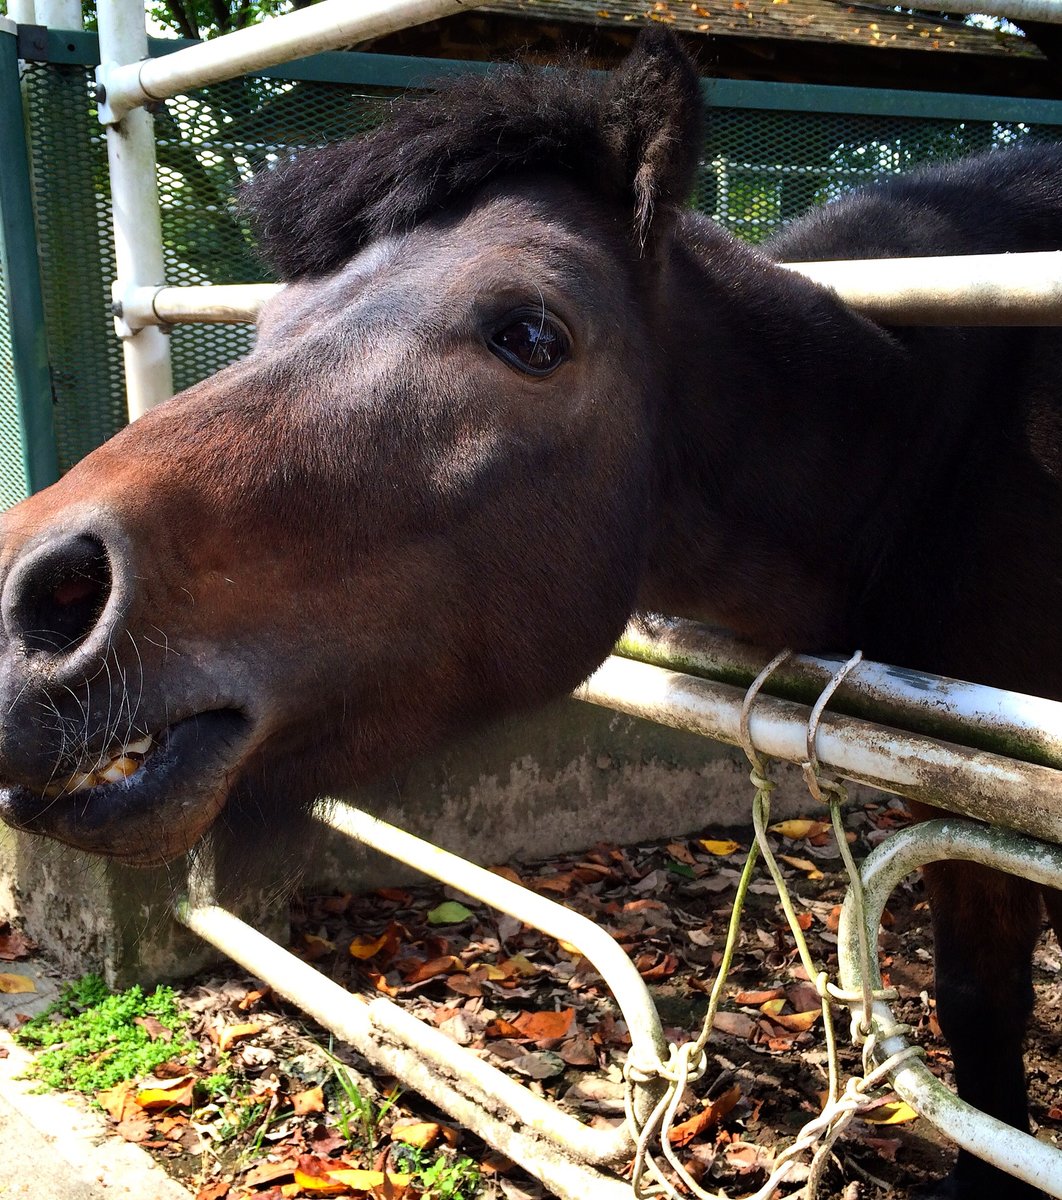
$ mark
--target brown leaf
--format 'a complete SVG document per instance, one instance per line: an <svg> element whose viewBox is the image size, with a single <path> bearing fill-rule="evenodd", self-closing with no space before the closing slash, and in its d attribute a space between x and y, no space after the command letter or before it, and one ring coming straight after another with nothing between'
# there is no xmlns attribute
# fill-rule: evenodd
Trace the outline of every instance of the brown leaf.
<svg viewBox="0 0 1062 1200"><path fill-rule="evenodd" d="M326 1111L322 1086L315 1086L290 1096L291 1103L296 1116L302 1116L315 1113L322 1113Z"/></svg>
<svg viewBox="0 0 1062 1200"><path fill-rule="evenodd" d="M437 1122L427 1122L410 1119L403 1119L395 1122L390 1131L391 1138L404 1144L420 1148L429 1148L437 1142L442 1135L442 1128Z"/></svg>
<svg viewBox="0 0 1062 1200"><path fill-rule="evenodd" d="M313 962L333 952L336 948L334 943L329 940L310 933L303 933L301 941L301 956L305 961Z"/></svg>
<svg viewBox="0 0 1062 1200"><path fill-rule="evenodd" d="M443 955L415 965L404 977L407 984L414 984L421 983L452 972L454 968L461 966L460 960L452 955Z"/></svg>
<svg viewBox="0 0 1062 1200"><path fill-rule="evenodd" d="M119 1083L110 1088L99 1091L95 1095L95 1100L116 1122L120 1122L128 1117L135 1116L140 1111L134 1099L134 1093L136 1089L135 1081L127 1080Z"/></svg>
<svg viewBox="0 0 1062 1200"><path fill-rule="evenodd" d="M770 1001L775 1000L782 996L782 989L776 988L762 991L744 991L737 993L734 997L734 1002L740 1005L758 1007Z"/></svg>
<svg viewBox="0 0 1062 1200"><path fill-rule="evenodd" d="M718 1012L715 1019L714 1028L722 1032L741 1038L750 1038L757 1028L757 1023L746 1014L726 1012Z"/></svg>
<svg viewBox="0 0 1062 1200"><path fill-rule="evenodd" d="M742 1094L740 1085L736 1084L714 1100L710 1101L697 1113L669 1131L668 1138L673 1145L684 1146L695 1137L714 1127L734 1108Z"/></svg>
<svg viewBox="0 0 1062 1200"><path fill-rule="evenodd" d="M224 1027L217 1036L219 1050L223 1053L231 1047L233 1043L241 1039L252 1036L262 1031L264 1027L261 1022L251 1022Z"/></svg>
<svg viewBox="0 0 1062 1200"><path fill-rule="evenodd" d="M125 1140L134 1143L141 1143L150 1139L152 1135L152 1125L146 1113L142 1113L136 1116L123 1120L116 1126L116 1132Z"/></svg>
<svg viewBox="0 0 1062 1200"><path fill-rule="evenodd" d="M241 1011L247 1011L256 1005L271 994L272 990L269 986L258 989L248 991L238 1003L237 1007Z"/></svg>
<svg viewBox="0 0 1062 1200"><path fill-rule="evenodd" d="M242 1183L249 1187L254 1187L293 1175L297 1164L293 1157L276 1163L264 1162L247 1173L243 1178Z"/></svg>
<svg viewBox="0 0 1062 1200"><path fill-rule="evenodd" d="M512 1023L520 1034L541 1047L544 1043L552 1043L568 1036L572 1031L576 1011L571 1008L559 1011L521 1012Z"/></svg>
<svg viewBox="0 0 1062 1200"><path fill-rule="evenodd" d="M0 994L13 994L34 993L38 990L33 980L27 976L19 974L0 973Z"/></svg>
<svg viewBox="0 0 1062 1200"><path fill-rule="evenodd" d="M572 1066L596 1066L598 1061L596 1048L592 1039L585 1035L580 1034L565 1041L557 1048L557 1052L564 1062Z"/></svg>
<svg viewBox="0 0 1062 1200"><path fill-rule="evenodd" d="M133 1018L133 1023L143 1028L152 1042L160 1040L168 1042L173 1039L173 1032L151 1015Z"/></svg>
<svg viewBox="0 0 1062 1200"><path fill-rule="evenodd" d="M17 930L12 930L5 923L4 932L0 933L0 959L7 961L28 957L31 952L37 948L36 943Z"/></svg>
<svg viewBox="0 0 1062 1200"><path fill-rule="evenodd" d="M231 1184L227 1181L219 1179L207 1183L200 1187L195 1196L195 1200L222 1200L229 1195Z"/></svg>

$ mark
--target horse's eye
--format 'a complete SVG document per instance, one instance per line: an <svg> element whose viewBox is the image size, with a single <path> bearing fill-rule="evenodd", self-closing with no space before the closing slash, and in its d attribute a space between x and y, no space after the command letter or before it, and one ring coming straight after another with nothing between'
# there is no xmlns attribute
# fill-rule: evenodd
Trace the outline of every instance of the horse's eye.
<svg viewBox="0 0 1062 1200"><path fill-rule="evenodd" d="M528 374L544 376L556 369L567 355L569 348L568 337L562 328L544 313L529 314L520 316L492 334L488 340L491 350L510 365Z"/></svg>

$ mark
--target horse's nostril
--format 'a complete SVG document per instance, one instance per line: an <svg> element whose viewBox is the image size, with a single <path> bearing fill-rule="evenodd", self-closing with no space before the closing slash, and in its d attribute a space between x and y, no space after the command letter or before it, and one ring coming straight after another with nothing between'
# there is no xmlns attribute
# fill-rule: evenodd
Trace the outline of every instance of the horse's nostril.
<svg viewBox="0 0 1062 1200"><path fill-rule="evenodd" d="M68 652L84 641L98 623L111 592L112 578L110 559L103 543L91 535L80 534L67 537L38 549L12 572L5 590L4 602L5 618L10 633L19 638L27 650L52 654Z"/></svg>

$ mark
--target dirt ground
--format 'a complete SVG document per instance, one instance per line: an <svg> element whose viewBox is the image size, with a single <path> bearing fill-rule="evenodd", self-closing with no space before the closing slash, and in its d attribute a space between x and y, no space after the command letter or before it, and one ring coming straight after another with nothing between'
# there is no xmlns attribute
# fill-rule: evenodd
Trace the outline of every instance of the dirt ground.
<svg viewBox="0 0 1062 1200"><path fill-rule="evenodd" d="M301 896L293 909L294 951L352 990L385 993L472 1050L594 1123L615 1123L621 1110L620 1070L629 1039L615 1005L598 976L576 951L440 886L385 889L366 895ZM121 1132L149 1148L203 1200L302 1195L292 1183L294 1163L340 1158L349 1166L401 1169L401 1128L435 1123L455 1156L470 1158L483 1172L479 1196L515 1199L547 1196L542 1187L410 1092L404 1092L356 1143L336 1114L333 1068L313 1048L314 1029L255 981L235 976L199 979L181 988L207 1052L205 1073L224 1047L230 1071L241 1078L227 1111L225 1139L210 1114L142 1114ZM703 1186L737 1196L756 1190L778 1153L816 1111L826 1084L821 1021L772 886L762 870L752 888L723 1011L710 1043L710 1070L686 1095L680 1114L679 1155ZM600 846L576 856L504 867L501 872L584 913L609 930L629 953L653 993L670 1040L685 1041L699 1029L751 831L704 831L701 837L630 847ZM882 1200L946 1173L954 1153L929 1126L885 1094L839 1140L822 1195ZM947 1080L951 1065L934 1017L929 916L918 879L910 879L892 896L880 938L883 972L902 995L896 1011L913 1029L934 1070ZM771 834L814 956L830 969L836 965L836 918L845 887L832 835L810 821ZM1042 1140L1062 1140L1062 954L1046 932L1036 951L1037 1008L1030 1031L1027 1058L1034 1128ZM849 814L857 858L908 819L901 802L883 800ZM394 1080L376 1077L358 1055L331 1045L378 1101L394 1093ZM256 1097L261 1103L242 1130L232 1112ZM324 1101L299 1114L299 1102L317 1083ZM860 1060L844 1038L843 1067L857 1072ZM781 1195L800 1186L799 1171Z"/></svg>

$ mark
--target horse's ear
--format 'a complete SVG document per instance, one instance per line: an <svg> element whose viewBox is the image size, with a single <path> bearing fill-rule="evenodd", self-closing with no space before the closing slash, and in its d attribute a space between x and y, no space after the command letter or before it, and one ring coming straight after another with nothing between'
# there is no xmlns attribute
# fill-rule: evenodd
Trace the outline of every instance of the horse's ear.
<svg viewBox="0 0 1062 1200"><path fill-rule="evenodd" d="M617 155L635 202L635 227L639 242L644 246L657 208L682 205L690 194L703 140L703 115L698 72L674 35L660 25L644 28L632 52L608 80L603 97L604 134L609 150Z"/></svg>

